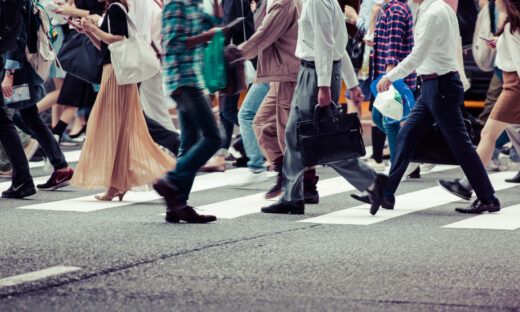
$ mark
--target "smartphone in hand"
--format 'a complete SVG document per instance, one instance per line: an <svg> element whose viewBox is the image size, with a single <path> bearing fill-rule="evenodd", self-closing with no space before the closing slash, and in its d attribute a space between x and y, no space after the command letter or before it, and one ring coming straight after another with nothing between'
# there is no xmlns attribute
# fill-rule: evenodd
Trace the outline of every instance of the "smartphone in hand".
<svg viewBox="0 0 520 312"><path fill-rule="evenodd" d="M81 25L72 20L68 18L64 17L65 21L70 25L76 28L81 29L82 29Z"/></svg>
<svg viewBox="0 0 520 312"><path fill-rule="evenodd" d="M493 41L482 37L478 37L482 40L483 40L493 47L496 48L496 43Z"/></svg>

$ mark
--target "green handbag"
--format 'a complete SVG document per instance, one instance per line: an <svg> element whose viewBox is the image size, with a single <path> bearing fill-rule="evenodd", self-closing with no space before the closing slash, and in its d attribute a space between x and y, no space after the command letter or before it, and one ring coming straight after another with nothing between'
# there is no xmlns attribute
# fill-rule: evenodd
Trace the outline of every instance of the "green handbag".
<svg viewBox="0 0 520 312"><path fill-rule="evenodd" d="M225 37L222 30L218 30L204 50L202 69L202 73L206 87L211 93L221 90L227 86L227 67L225 63L224 51L225 45Z"/></svg>

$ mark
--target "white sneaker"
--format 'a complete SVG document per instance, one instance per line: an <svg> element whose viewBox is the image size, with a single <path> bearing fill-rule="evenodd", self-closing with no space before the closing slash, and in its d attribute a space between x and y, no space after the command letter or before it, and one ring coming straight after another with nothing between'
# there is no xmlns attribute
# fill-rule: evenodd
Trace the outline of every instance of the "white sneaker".
<svg viewBox="0 0 520 312"><path fill-rule="evenodd" d="M376 171L381 172L383 172L384 171L386 166L384 161L380 163L378 163L372 158L370 158L367 162L367 163L370 167Z"/></svg>
<svg viewBox="0 0 520 312"><path fill-rule="evenodd" d="M248 172L238 177L237 178L236 180L229 184L230 186L235 187L242 187L257 183L261 183L267 181L270 177L267 173L267 171L265 170L258 171L248 170Z"/></svg>

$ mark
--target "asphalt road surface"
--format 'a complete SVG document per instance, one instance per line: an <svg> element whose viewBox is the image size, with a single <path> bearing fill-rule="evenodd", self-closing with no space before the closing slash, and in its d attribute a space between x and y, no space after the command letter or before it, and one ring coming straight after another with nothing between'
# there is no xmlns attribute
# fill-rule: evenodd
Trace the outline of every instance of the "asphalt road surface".
<svg viewBox="0 0 520 312"><path fill-rule="evenodd" d="M52 192L43 192L24 200L0 200L0 311L340 311L520 311L520 186L503 181L517 172L489 172L503 208L500 213L472 216L455 213L454 208L470 205L437 187L437 179L461 177L463 172L458 167L438 166L418 180L406 181L400 185L395 211L382 210L375 216L370 216L366 205L361 205L348 195L357 191L329 168L318 168L321 201L319 205L307 205L305 216L260 214L260 207L270 203L262 198L275 179L243 190L226 186L245 170L230 167L226 173L201 174L197 177L190 201L200 212L218 215L218 221L209 225L169 224L164 222L164 203L153 191L131 193L121 202L99 202L92 197L104 190L83 190L71 187ZM49 176L40 163L31 163L35 179L44 180ZM65 154L72 164L78 159L79 151L70 150ZM6 189L10 183L8 179L0 179L0 189Z"/></svg>

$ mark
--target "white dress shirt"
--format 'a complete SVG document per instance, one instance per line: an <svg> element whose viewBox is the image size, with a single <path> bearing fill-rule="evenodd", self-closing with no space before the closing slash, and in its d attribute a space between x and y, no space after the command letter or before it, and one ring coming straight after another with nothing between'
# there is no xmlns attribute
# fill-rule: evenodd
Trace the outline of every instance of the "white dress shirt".
<svg viewBox="0 0 520 312"><path fill-rule="evenodd" d="M128 0L129 6L129 10L128 15L135 25L138 32L146 36L149 41L154 43L154 44L158 49L162 49L161 38L162 9L157 4L154 0Z"/></svg>
<svg viewBox="0 0 520 312"><path fill-rule="evenodd" d="M414 33L415 44L411 54L407 57L395 68L387 75L388 79L393 82L408 76L416 69L417 75L428 75L432 74L443 75L453 71L459 71L458 56L458 46L460 38L459 24L455 13L451 7L442 0L425 0L419 7L418 15Z"/></svg>
<svg viewBox="0 0 520 312"><path fill-rule="evenodd" d="M502 70L506 72L516 72L520 77L520 33L518 32L511 34L510 27L509 23L505 25L503 34L500 37L497 46L496 66Z"/></svg>
<svg viewBox="0 0 520 312"><path fill-rule="evenodd" d="M358 85L358 81L354 69L346 51L346 47L348 40L348 36L344 14L336 0L304 0L302 11L299 21L297 45L295 55L299 58L308 61L314 61L318 79L318 87L325 86L331 87L331 81L333 62L341 59L341 65L342 75L346 85L349 89Z"/></svg>

